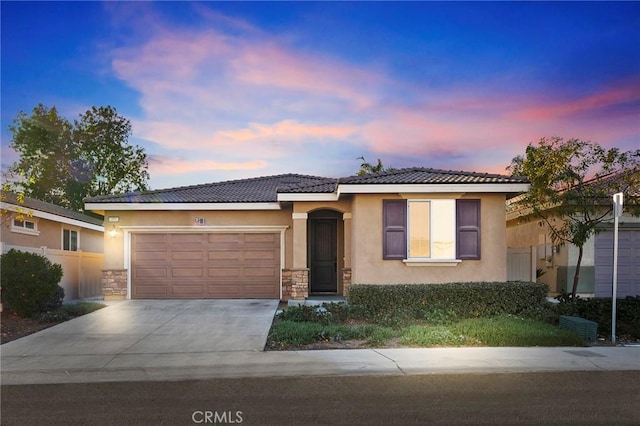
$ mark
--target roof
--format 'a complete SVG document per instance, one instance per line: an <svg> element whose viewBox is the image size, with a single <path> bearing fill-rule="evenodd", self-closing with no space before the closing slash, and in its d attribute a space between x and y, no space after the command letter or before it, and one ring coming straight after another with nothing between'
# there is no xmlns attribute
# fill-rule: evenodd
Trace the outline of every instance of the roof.
<svg viewBox="0 0 640 426"><path fill-rule="evenodd" d="M529 184L525 178L494 174L457 171L447 171L428 168L406 168L362 176L351 176L340 179L296 174L286 174L171 188L114 195L102 196L85 199L85 203L96 205L122 203L130 204L205 203L274 203L279 201L279 194L336 194L340 185L404 185L491 184Z"/></svg>
<svg viewBox="0 0 640 426"><path fill-rule="evenodd" d="M277 202L277 193L291 187L310 187L328 184L335 188L335 179L297 174L284 174L280 175L269 176L196 185L115 195L102 196L85 199L85 203L240 203Z"/></svg>
<svg viewBox="0 0 640 426"><path fill-rule="evenodd" d="M290 187L278 192L298 192L302 193L325 192L334 192L336 184L345 185L355 184L362 185L404 185L411 184L428 185L451 184L497 184L528 183L526 178L494 174L459 171L443 170L428 168L416 168L394 169L389 171L358 176L352 176L338 179L333 186L326 184L307 186Z"/></svg>
<svg viewBox="0 0 640 426"><path fill-rule="evenodd" d="M35 210L78 221L101 226L103 225L103 219L94 217L80 212L68 209L64 207L25 196L22 204L17 201L16 194L6 191L1 191L2 195L2 201L6 203L16 205L28 210Z"/></svg>

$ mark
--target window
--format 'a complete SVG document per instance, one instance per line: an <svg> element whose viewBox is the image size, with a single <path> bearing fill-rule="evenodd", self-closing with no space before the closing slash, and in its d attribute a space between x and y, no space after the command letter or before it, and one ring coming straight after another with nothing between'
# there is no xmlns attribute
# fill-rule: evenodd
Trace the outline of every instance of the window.
<svg viewBox="0 0 640 426"><path fill-rule="evenodd" d="M78 232L74 230L63 229L63 250L70 251L78 251Z"/></svg>
<svg viewBox="0 0 640 426"><path fill-rule="evenodd" d="M35 235L39 235L37 228L36 222L33 220L25 219L21 219L13 218L11 225L11 230L14 232Z"/></svg>
<svg viewBox="0 0 640 426"><path fill-rule="evenodd" d="M431 200L383 200L383 259L424 260L480 259L480 200L470 200L435 199Z"/></svg>

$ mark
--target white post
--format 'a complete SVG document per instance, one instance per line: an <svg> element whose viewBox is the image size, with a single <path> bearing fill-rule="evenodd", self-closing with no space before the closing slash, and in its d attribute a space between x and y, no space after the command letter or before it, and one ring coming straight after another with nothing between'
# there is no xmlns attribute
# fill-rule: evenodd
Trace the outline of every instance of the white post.
<svg viewBox="0 0 640 426"><path fill-rule="evenodd" d="M614 241L613 264L613 278L612 301L612 312L611 335L611 342L615 345L616 339L616 313L617 291L617 275L618 253L618 234L619 218L622 214L623 206L623 193L616 193L613 197L614 207L613 205L614 217Z"/></svg>

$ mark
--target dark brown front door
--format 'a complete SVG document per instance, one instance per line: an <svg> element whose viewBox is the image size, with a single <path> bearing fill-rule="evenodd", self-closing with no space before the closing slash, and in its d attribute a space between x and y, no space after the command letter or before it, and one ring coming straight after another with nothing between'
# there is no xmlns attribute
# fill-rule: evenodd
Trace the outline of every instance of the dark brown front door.
<svg viewBox="0 0 640 426"><path fill-rule="evenodd" d="M310 225L310 289L311 293L337 293L337 220L328 218L326 219L311 219Z"/></svg>

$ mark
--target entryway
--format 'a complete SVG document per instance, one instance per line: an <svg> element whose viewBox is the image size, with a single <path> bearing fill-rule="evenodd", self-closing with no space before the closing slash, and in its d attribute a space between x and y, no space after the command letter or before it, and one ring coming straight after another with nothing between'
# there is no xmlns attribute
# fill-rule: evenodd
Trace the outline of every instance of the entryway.
<svg viewBox="0 0 640 426"><path fill-rule="evenodd" d="M310 294L337 294L339 289L338 271L341 264L341 255L339 248L340 233L341 229L339 225L341 223L338 219L342 216L340 212L324 209L310 213L308 220L308 247L310 275Z"/></svg>

